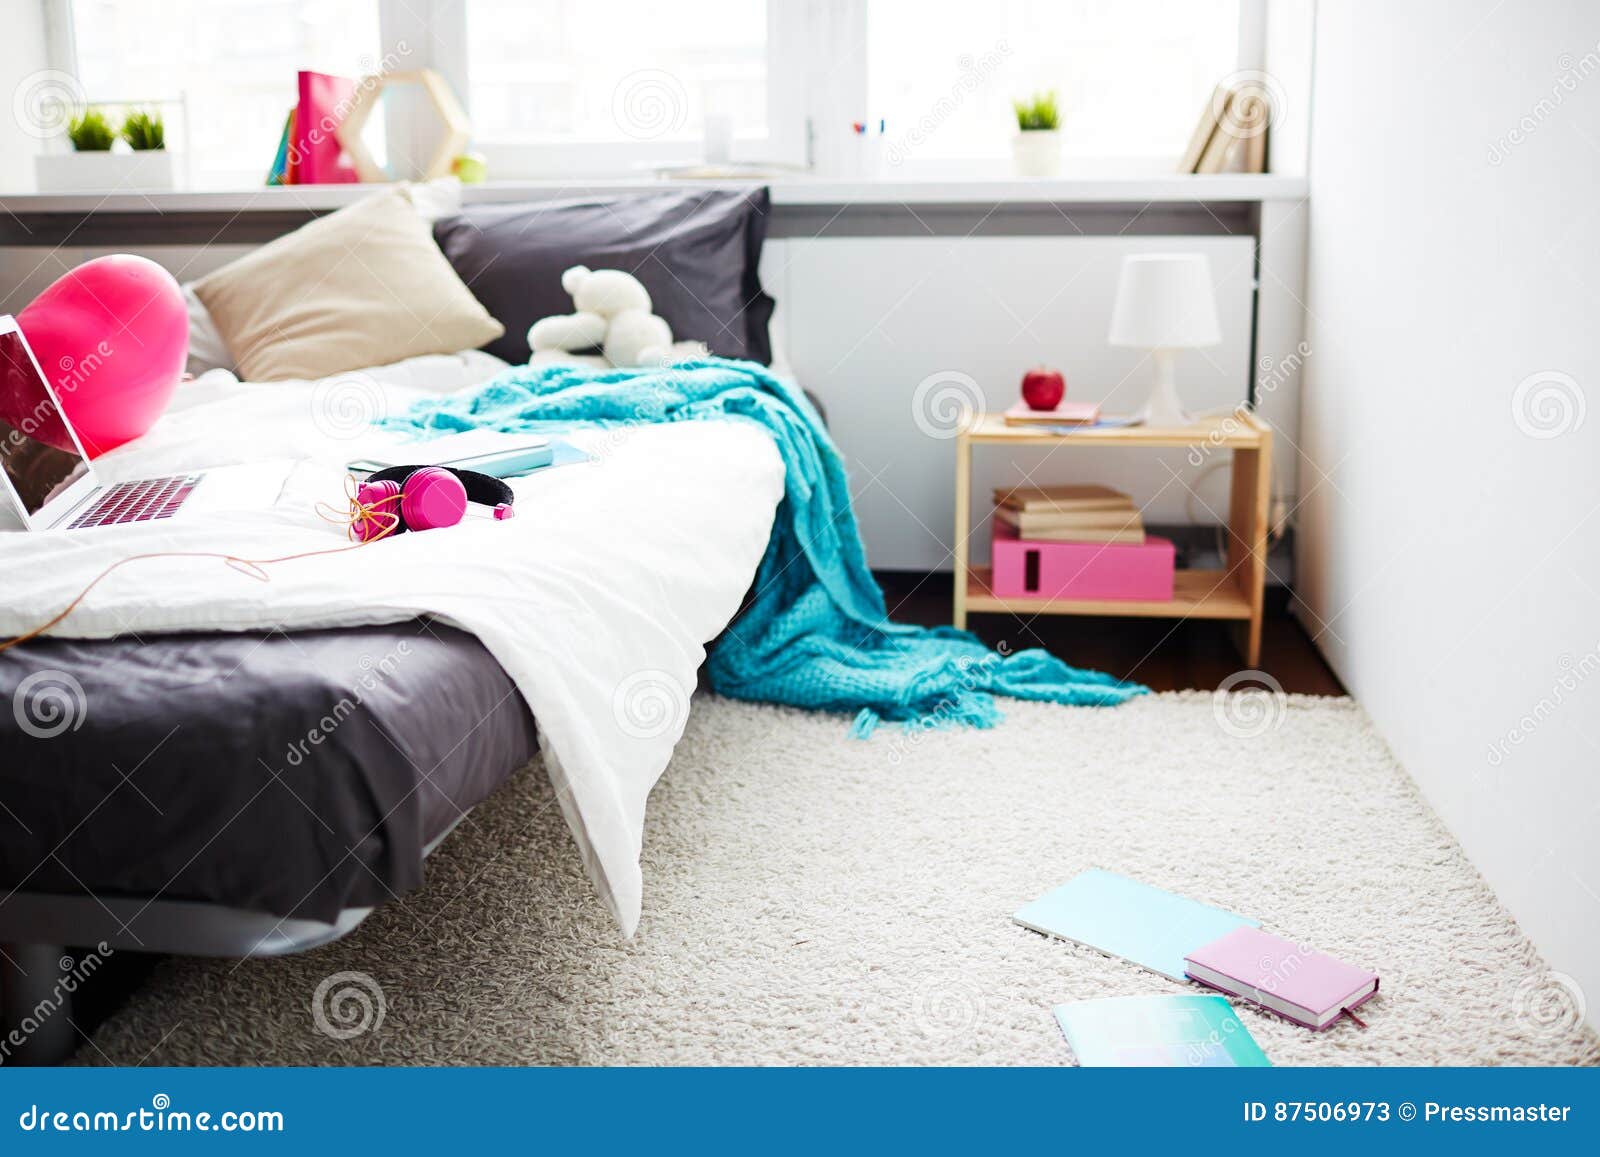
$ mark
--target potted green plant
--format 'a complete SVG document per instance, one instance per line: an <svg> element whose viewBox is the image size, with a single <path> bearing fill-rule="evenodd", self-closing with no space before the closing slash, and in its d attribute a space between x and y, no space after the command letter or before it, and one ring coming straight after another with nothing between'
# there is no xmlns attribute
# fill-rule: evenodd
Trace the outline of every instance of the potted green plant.
<svg viewBox="0 0 1600 1157"><path fill-rule="evenodd" d="M48 153L36 157L36 175L39 192L151 190L172 188L171 159L165 148L165 127L160 112L139 108L117 122L100 106L89 105L71 118L65 131L72 151Z"/></svg>
<svg viewBox="0 0 1600 1157"><path fill-rule="evenodd" d="M1013 141L1014 170L1021 176L1053 176L1059 171L1061 143L1057 94L1052 90L1036 93L1028 99L1012 101L1019 130Z"/></svg>
<svg viewBox="0 0 1600 1157"><path fill-rule="evenodd" d="M165 132L164 121L160 114L147 109L136 109L125 117L121 130L122 139L136 152L165 150Z"/></svg>
<svg viewBox="0 0 1600 1157"><path fill-rule="evenodd" d="M97 108L90 107L70 119L67 132L75 151L87 153L110 152L118 134L104 113Z"/></svg>

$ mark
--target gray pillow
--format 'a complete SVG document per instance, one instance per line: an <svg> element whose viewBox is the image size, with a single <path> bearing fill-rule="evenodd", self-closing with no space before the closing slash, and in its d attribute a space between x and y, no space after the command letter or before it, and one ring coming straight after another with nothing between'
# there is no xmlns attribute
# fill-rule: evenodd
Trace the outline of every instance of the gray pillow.
<svg viewBox="0 0 1600 1157"><path fill-rule="evenodd" d="M757 270L770 212L770 191L763 187L746 190L687 190L537 202L473 205L434 224L434 236L450 263L491 315L505 327L506 334L482 348L514 365L528 362L527 330L536 319L572 312L574 305L561 284L561 272L574 265L625 270L637 277L650 293L655 311L669 323L676 341L701 340L717 355L767 364L772 360L768 327L775 303L761 288Z"/></svg>

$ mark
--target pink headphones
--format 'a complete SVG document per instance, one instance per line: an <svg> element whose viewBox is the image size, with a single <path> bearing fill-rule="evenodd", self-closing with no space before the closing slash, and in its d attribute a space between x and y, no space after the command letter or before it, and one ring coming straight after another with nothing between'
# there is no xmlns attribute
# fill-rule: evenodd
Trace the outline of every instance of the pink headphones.
<svg viewBox="0 0 1600 1157"><path fill-rule="evenodd" d="M375 473L357 487L351 510L351 536L360 541L369 541L412 530L434 529L457 525L464 517L469 501L491 506L496 520L513 518L514 493L503 481L477 472L438 466L397 466Z"/></svg>

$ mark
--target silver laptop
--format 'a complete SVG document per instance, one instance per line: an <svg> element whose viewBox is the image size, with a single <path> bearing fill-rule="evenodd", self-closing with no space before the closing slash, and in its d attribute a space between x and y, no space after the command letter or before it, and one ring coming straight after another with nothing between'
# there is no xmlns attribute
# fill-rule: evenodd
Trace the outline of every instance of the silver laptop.
<svg viewBox="0 0 1600 1157"><path fill-rule="evenodd" d="M0 506L12 506L28 530L83 528L186 517L205 511L268 508L275 503L293 465L288 459L216 468L172 476L108 484L99 481L77 435L13 317L0 314L0 404L0 427L0 473L5 481Z"/></svg>

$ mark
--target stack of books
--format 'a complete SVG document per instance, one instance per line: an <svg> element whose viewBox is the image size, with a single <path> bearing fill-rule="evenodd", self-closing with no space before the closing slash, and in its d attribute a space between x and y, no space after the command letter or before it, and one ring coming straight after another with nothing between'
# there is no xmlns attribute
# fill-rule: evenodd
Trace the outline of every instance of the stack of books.
<svg viewBox="0 0 1600 1157"><path fill-rule="evenodd" d="M1013 528L1019 538L1026 540L1136 545L1145 543L1145 533L1140 513L1128 495L1108 487L1090 484L1035 488L997 488L994 493L996 521Z"/></svg>
<svg viewBox="0 0 1600 1157"><path fill-rule="evenodd" d="M1261 81L1247 80L1237 85L1222 84L1216 88L1204 109L1176 170L1184 174L1215 174L1236 169L1246 173L1266 172L1268 129L1274 114L1272 94Z"/></svg>

